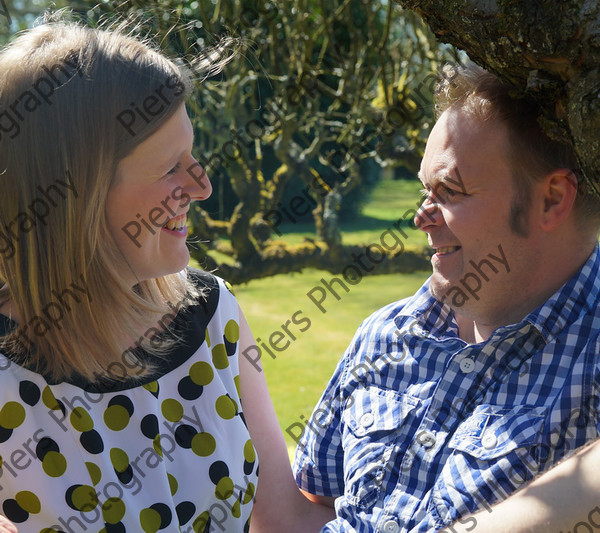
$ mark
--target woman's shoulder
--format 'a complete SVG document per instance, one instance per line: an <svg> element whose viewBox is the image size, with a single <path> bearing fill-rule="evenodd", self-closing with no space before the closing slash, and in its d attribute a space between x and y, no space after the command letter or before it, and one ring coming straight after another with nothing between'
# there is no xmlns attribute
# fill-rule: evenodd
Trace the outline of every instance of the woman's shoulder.
<svg viewBox="0 0 600 533"><path fill-rule="evenodd" d="M229 282L214 274L194 267L188 267L186 271L188 278L201 293L205 299L211 298L216 298L218 301L218 295L222 292L228 293L235 298L233 289Z"/></svg>

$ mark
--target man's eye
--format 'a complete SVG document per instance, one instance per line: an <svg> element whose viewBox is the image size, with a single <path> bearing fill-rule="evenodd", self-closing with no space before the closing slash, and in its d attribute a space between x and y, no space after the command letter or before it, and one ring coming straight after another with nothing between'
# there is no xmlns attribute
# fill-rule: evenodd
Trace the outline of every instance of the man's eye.
<svg viewBox="0 0 600 533"><path fill-rule="evenodd" d="M173 175L180 169L181 165L181 164L179 161L172 169L167 172L165 176Z"/></svg>

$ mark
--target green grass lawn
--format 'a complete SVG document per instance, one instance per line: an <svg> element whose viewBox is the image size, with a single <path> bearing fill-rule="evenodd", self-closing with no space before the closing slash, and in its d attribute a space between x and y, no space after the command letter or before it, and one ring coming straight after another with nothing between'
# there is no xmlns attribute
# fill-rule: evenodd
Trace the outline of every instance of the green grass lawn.
<svg viewBox="0 0 600 533"><path fill-rule="evenodd" d="M414 293L430 273L364 276L359 284L348 286L348 292L336 284L339 300L327 289L322 312L307 295L315 287L324 287L321 280L329 282L336 276L331 273L309 269L300 274L288 274L257 280L235 287L236 293L259 345L271 337L280 338L280 346L288 346L280 352L272 351L275 358L263 349L263 362L269 388L282 429L289 447L295 447L294 436L300 433L297 425L286 431L293 424L304 424L312 411L342 354L350 342L359 324L369 315L384 305ZM410 209L415 209L419 196L420 182L383 180L376 188L360 216L342 225L344 244L367 244L378 241L380 234ZM305 236L314 237L314 226L297 224L281 226L283 240L298 244ZM409 238L405 244L408 249L426 246L426 236L418 230L406 228ZM295 315L299 325L289 324L288 333L281 327Z"/></svg>
<svg viewBox="0 0 600 533"><path fill-rule="evenodd" d="M352 220L344 221L340 224L344 244L367 244L377 241L382 232L389 228L391 224L403 218L412 219L412 213L405 217L406 213L417 208L422 185L419 181L399 180L381 180L372 193L368 202L363 209L361 214ZM279 238L291 244L299 244L305 237L316 238L314 223L283 223L277 228L284 234ZM406 231L409 237L405 243L407 249L421 248L427 244L426 236L423 232L407 226Z"/></svg>
<svg viewBox="0 0 600 533"><path fill-rule="evenodd" d="M294 438L285 430L295 423L302 424L310 415L343 352L350 342L359 324L370 314L386 304L414 293L428 276L429 272L364 277L360 283L349 287L349 293L340 287L338 294L339 301L329 292L323 303L325 313L321 312L306 295L314 287L321 285L321 278L330 282L334 275L327 272L308 270L300 274L288 274L253 281L235 288L238 298L256 338L266 342L274 332L281 331L290 346L279 353L273 351L275 359L263 350L263 363L271 396L289 448L295 446ZM287 327L296 340L292 340L281 328L299 310L303 313L296 315L299 326L291 324ZM290 430L292 434L298 435L298 425ZM299 318L307 318L311 323L301 322ZM280 346L288 343L280 340Z"/></svg>

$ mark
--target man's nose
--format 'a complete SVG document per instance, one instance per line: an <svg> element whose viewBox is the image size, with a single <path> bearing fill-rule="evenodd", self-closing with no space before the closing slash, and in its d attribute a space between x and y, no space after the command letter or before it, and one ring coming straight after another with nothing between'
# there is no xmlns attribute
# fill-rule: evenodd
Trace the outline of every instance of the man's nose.
<svg viewBox="0 0 600 533"><path fill-rule="evenodd" d="M441 222L441 213L438 204L429 197L427 197L416 212L414 219L415 226L422 231L427 232L431 231L435 227L439 226Z"/></svg>

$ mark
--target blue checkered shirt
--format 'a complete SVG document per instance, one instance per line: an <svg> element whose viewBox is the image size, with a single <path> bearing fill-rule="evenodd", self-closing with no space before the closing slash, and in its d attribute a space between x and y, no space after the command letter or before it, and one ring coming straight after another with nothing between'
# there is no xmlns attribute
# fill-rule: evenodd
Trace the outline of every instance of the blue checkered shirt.
<svg viewBox="0 0 600 533"><path fill-rule="evenodd" d="M322 532L428 532L437 530L508 496L530 479L599 434L600 336L600 254L598 246L580 270L543 305L526 316L521 322L496 329L487 341L469 345L460 338L452 310L433 299L426 283L412 298L392 304L373 314L361 325L312 415L297 448L293 467L298 485L307 492L336 498L336 519L323 527Z"/></svg>

